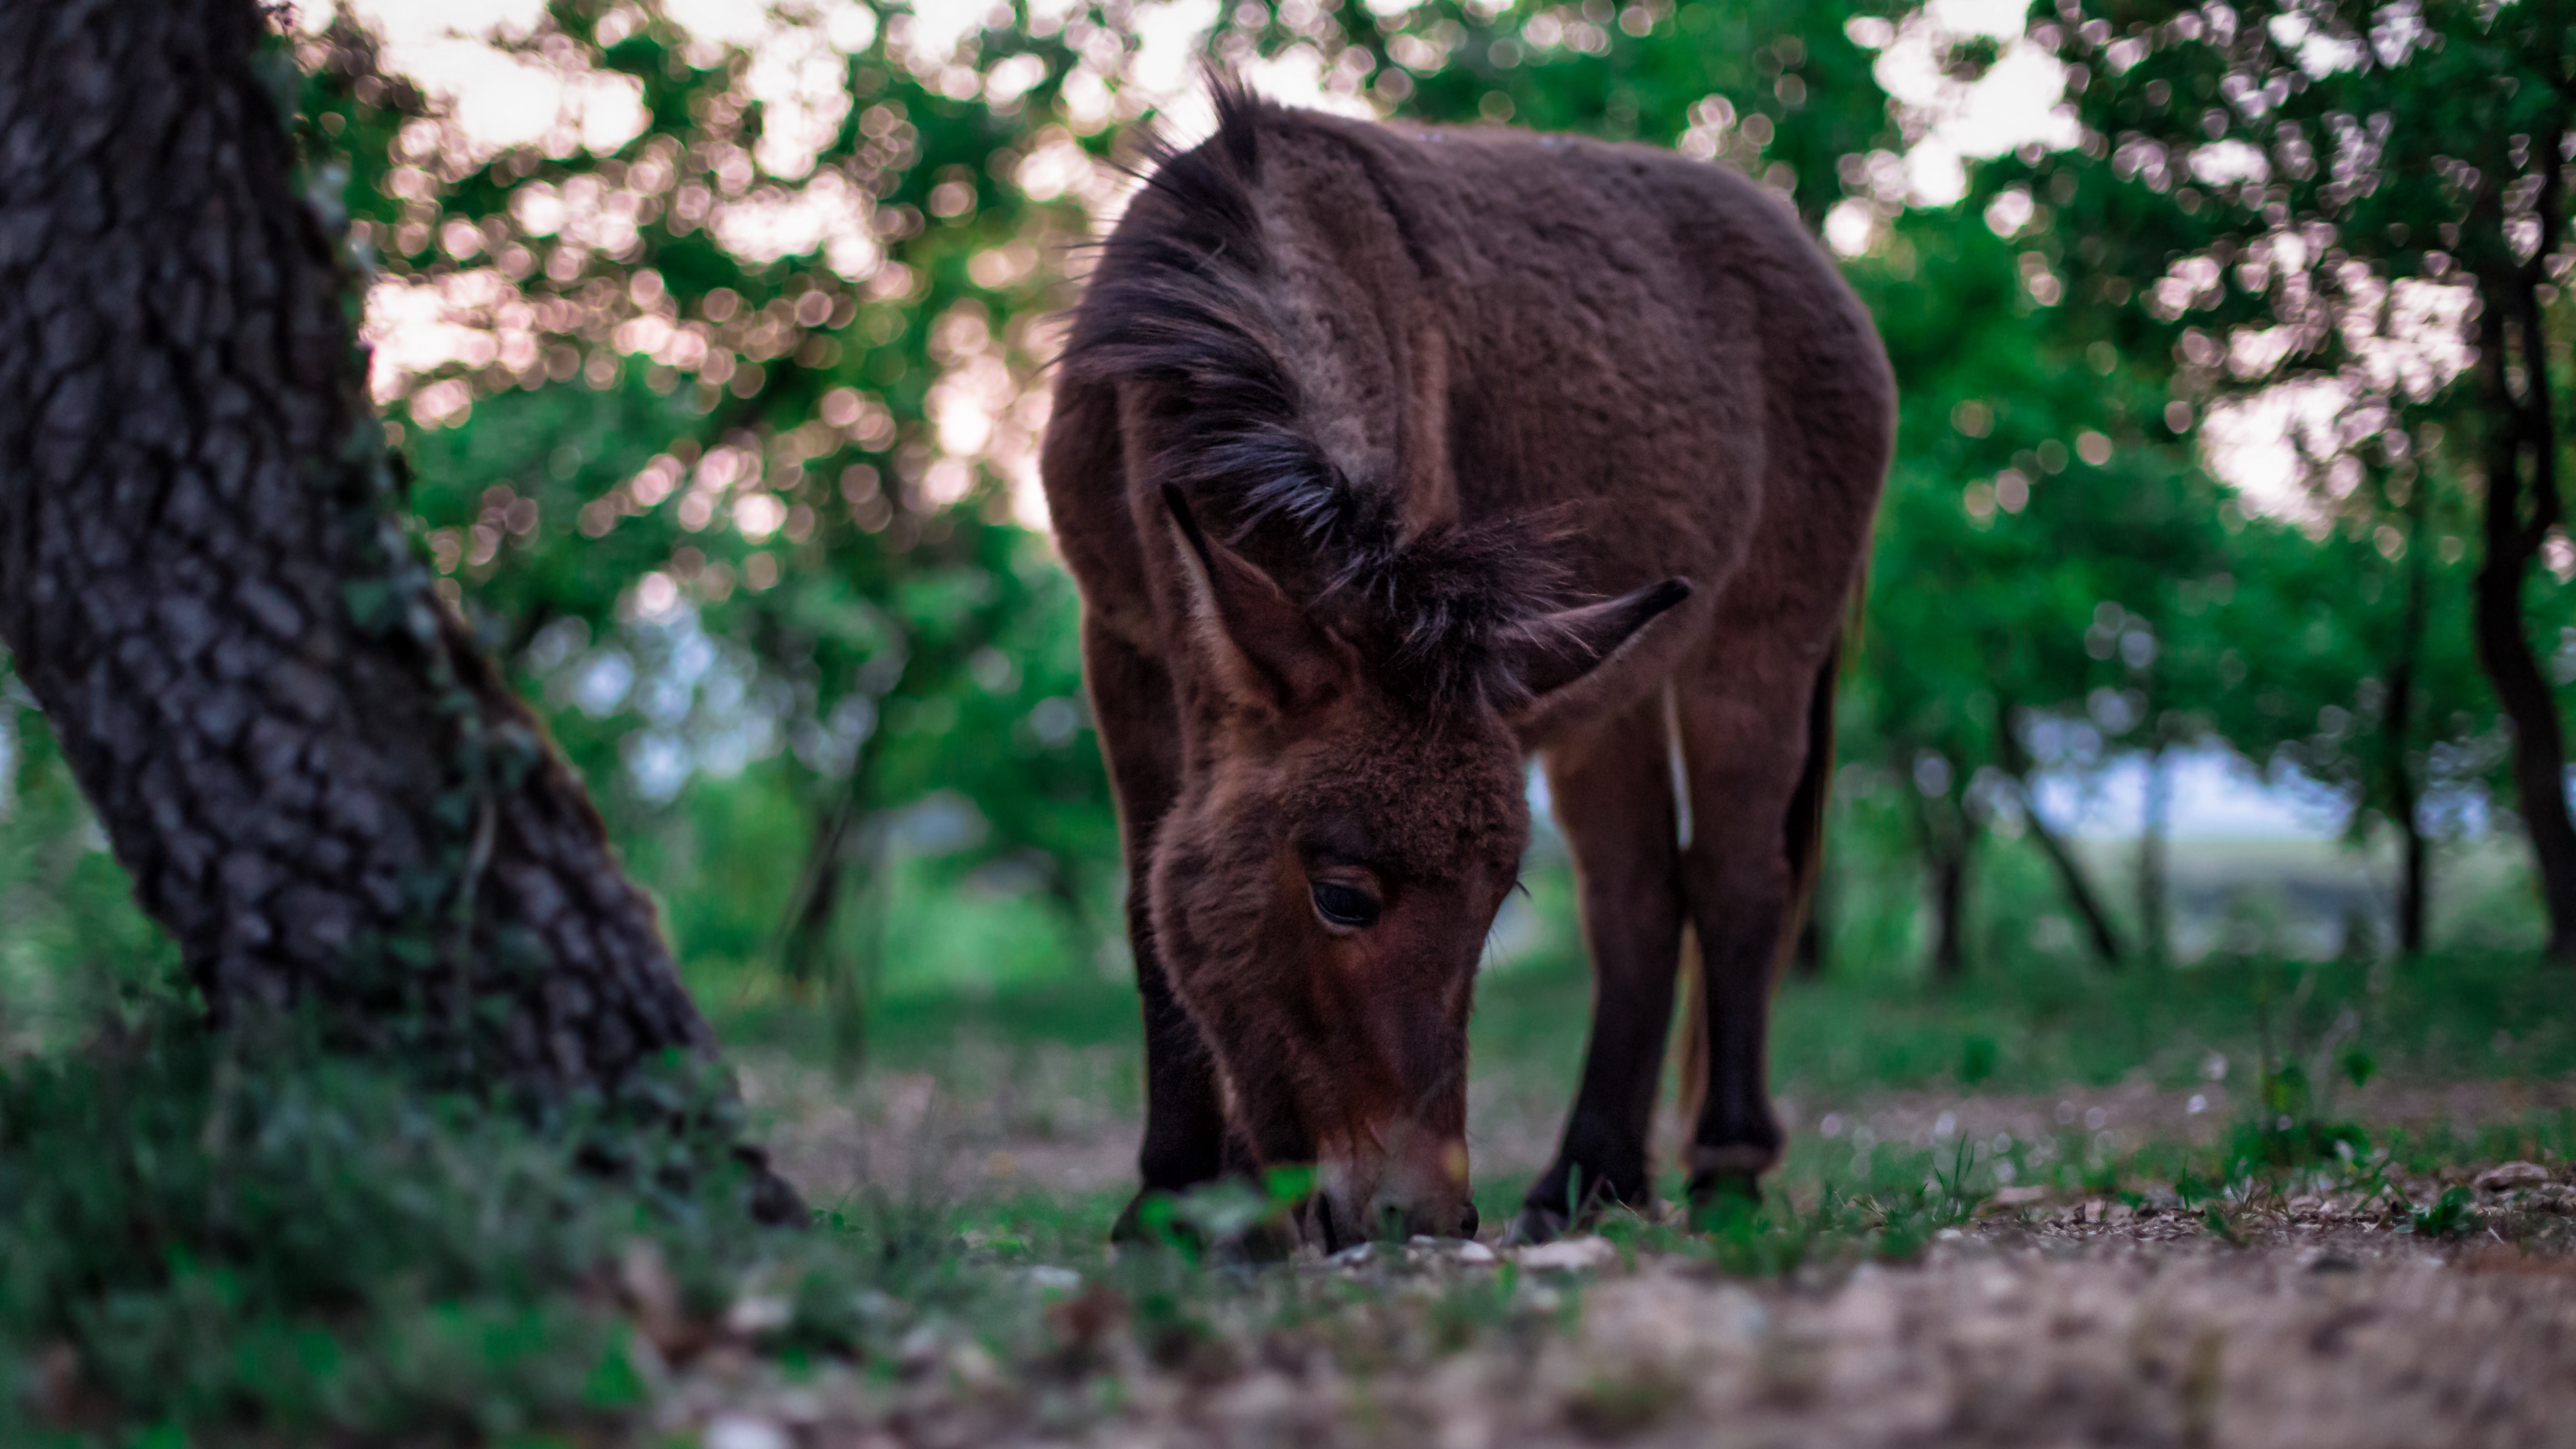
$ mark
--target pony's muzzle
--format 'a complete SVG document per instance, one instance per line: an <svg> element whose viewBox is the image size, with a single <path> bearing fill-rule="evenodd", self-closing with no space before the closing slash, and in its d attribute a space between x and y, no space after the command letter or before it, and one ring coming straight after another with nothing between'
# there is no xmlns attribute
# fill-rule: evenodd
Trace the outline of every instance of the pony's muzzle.
<svg viewBox="0 0 2576 1449"><path fill-rule="evenodd" d="M1327 1252L1365 1241L1418 1236L1468 1237L1476 1233L1479 1217L1469 1195L1469 1158L1464 1138L1431 1133L1409 1124L1399 1124L1361 1147L1329 1150L1321 1157L1317 1216Z"/></svg>

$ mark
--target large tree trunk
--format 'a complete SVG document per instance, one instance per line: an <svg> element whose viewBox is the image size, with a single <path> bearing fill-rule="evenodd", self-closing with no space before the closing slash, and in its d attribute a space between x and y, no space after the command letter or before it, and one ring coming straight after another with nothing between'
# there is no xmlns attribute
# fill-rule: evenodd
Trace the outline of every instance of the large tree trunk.
<svg viewBox="0 0 2576 1449"><path fill-rule="evenodd" d="M291 188L295 159L261 53L276 46L251 0L0 0L0 629L148 911L169 929L219 1022L291 1003L311 1008L335 1038L465 1085L509 1088L537 1099L619 1087L648 1062L711 1055L712 1036L677 979L648 902L624 878L581 786L476 649L406 545L378 425L369 416L350 332L350 289L323 228Z"/></svg>
<svg viewBox="0 0 2576 1449"><path fill-rule="evenodd" d="M2537 290L2543 279L2539 259L2552 255L2558 243L2563 193L2558 131L2534 139L2533 156L2546 169L2537 211L2544 234L2531 263L2518 262L2502 249L2500 204L2492 202L2495 260L2480 269L2480 366L2486 401L2486 462L2483 507L2484 556L2475 583L2474 624L2478 657L2513 728L2512 776L2549 921L2547 953L2556 960L2576 961L2576 824L2571 824L2566 798L2564 737L2554 695L2527 640L2523 610L2523 587L2547 533L2562 517L2548 352ZM2518 342L2523 386L2517 397L2511 348ZM2527 457L2530 475L2527 503L2522 472Z"/></svg>

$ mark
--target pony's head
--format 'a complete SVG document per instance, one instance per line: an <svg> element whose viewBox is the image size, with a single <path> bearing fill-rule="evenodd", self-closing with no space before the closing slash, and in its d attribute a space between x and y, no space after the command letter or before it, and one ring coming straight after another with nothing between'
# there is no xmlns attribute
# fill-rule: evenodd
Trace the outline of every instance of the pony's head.
<svg viewBox="0 0 2576 1449"><path fill-rule="evenodd" d="M1194 724L1184 793L1156 836L1149 886L1157 948L1169 978L1215 1055L1229 1129L1260 1164L1315 1163L1320 1187L1306 1221L1328 1247L1392 1231L1449 1235L1473 1232L1465 1132L1468 1018L1475 972L1495 914L1515 882L1529 831L1518 724L1582 681L1691 587L1673 579L1594 606L1540 612L1458 594L1462 577L1509 589L1492 545L1454 535L1417 541L1373 574L1301 605L1265 570L1202 530L1176 488L1164 493L1186 572Z"/></svg>

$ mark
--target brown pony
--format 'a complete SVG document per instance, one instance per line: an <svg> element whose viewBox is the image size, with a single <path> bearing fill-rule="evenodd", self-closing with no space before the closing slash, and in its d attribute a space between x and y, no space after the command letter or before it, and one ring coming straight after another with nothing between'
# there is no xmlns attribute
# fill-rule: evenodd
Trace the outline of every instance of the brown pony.
<svg viewBox="0 0 2576 1449"><path fill-rule="evenodd" d="M1042 462L1059 544L1083 591L1085 671L1122 815L1148 1064L1143 1196L1275 1164L1317 1164L1321 1188L1303 1222L1328 1247L1386 1231L1473 1233L1464 1136L1468 1014L1480 952L1526 846L1525 758L1540 755L1577 865L1597 998L1585 1071L1557 1159L1529 1192L1513 1236L1544 1240L1599 1204L1650 1199L1649 1132L1687 925L1700 944L1708 1067L1688 1159L1692 1199L1751 1190L1783 1143L1767 1094L1766 1023L1776 967L1812 877L1829 742L1834 653L1892 444L1892 380L1870 321L1792 213L1735 172L1647 148L1501 130L1365 124L1272 106L1220 82L1215 137L1157 163L1104 248L1074 320Z"/></svg>

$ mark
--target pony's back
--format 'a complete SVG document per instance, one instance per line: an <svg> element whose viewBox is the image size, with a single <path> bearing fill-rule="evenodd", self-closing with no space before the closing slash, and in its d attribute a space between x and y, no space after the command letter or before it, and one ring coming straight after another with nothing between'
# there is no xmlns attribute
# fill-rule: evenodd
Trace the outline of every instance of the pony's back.
<svg viewBox="0 0 2576 1449"><path fill-rule="evenodd" d="M1892 421L1892 385L1873 330L1828 260L1786 207L1735 172L1646 147L1491 128L1441 129L1373 124L1280 108L1221 91L1219 132L1197 148L1163 159L1112 235L1075 319L1064 404L1112 431L1115 404L1092 391L1129 390L1128 436L1102 450L1144 443L1153 456L1048 479L1055 518L1077 557L1117 557L1135 577L1135 512L1169 482L1266 566L1310 594L1439 527L1523 520L1548 539L1504 550L1503 568L1555 567L1578 593L1598 595L1671 574L1722 588L1752 561L1766 593L1802 577L1839 598L1849 573L1809 554L1849 555L1873 506Z"/></svg>

